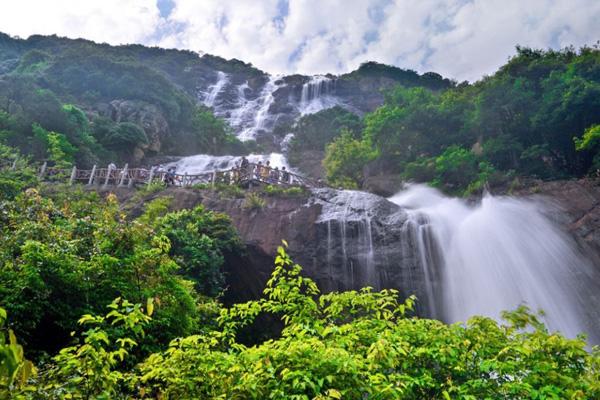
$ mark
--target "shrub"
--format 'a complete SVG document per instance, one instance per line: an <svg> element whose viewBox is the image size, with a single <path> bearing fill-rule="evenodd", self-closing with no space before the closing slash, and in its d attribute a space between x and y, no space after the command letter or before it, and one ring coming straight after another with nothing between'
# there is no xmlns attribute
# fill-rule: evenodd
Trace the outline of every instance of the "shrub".
<svg viewBox="0 0 600 400"><path fill-rule="evenodd" d="M266 201L257 193L253 192L246 194L245 200L242 206L246 209L254 210L258 210L264 208L266 204Z"/></svg>

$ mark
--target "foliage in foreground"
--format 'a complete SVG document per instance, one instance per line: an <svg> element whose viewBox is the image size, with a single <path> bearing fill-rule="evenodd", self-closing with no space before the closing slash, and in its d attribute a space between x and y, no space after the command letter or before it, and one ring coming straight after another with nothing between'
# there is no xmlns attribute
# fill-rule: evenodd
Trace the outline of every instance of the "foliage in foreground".
<svg viewBox="0 0 600 400"><path fill-rule="evenodd" d="M102 198L96 193L88 193L72 188L36 186L37 182L30 183L32 187L16 194L27 183L9 169L0 169L0 188L0 305L6 309L11 317L11 327L26 346L28 356L39 359L67 344L80 316L99 312L113 299L120 296L139 303L150 297L156 299L157 307L154 318L146 330L148 334L140 344L139 356L166 346L171 339L192 334L202 330L203 319L212 314L211 305L224 289L223 265L228 254L242 253L243 247L228 217L223 214L209 211L200 206L190 210L169 213L169 198L162 198L147 204L145 213L137 219L127 218L114 195Z"/></svg>
<svg viewBox="0 0 600 400"><path fill-rule="evenodd" d="M600 394L600 353L598 349L588 354L584 339L569 340L556 333L550 333L525 306L503 315L507 323L501 324L489 318L474 317L465 324L446 325L440 321L411 317L415 298L410 297L401 303L395 290L373 291L369 288L349 292L321 294L313 281L301 276L301 269L280 246L275 262L275 268L261 299L221 309L217 329L200 334L173 340L166 351L150 355L144 362L133 368L126 365L151 319L154 304L149 300L146 309L117 298L109 307L111 311L105 317L86 315L79 320L79 324L90 326L78 344L61 350L36 378L7 386L6 381L14 379L14 370L0 369L0 394L21 398L100 399L115 398L200 399L392 399L596 399ZM279 317L285 326L280 334L258 345L248 347L236 341L237 334L264 313ZM0 367L4 366L7 358L0 341ZM28 378L37 372L30 365Z"/></svg>
<svg viewBox="0 0 600 400"><path fill-rule="evenodd" d="M439 321L410 317L414 301L412 297L401 303L395 290L374 292L370 289L321 295L314 282L301 276L301 267L293 263L283 248L279 248L274 271L261 299L222 310L219 319L221 329L210 334L174 340L167 352L152 355L139 368L139 375L133 380L148 395L167 399L220 398L261 399L269 398L284 399L483 399L559 398L590 399L600 396L600 353L586 353L584 339L569 340L556 333L551 333L524 307L504 315L508 324L500 324L490 318L474 317L465 324L447 325ZM285 326L280 336L252 348L236 343L236 335L263 312L280 317Z"/></svg>

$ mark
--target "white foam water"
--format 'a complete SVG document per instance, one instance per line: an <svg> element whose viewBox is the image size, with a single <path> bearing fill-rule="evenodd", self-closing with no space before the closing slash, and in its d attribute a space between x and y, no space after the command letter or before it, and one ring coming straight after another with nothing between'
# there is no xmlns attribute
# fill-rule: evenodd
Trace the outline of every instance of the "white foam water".
<svg viewBox="0 0 600 400"><path fill-rule="evenodd" d="M320 75L310 76L310 80L302 85L301 97L298 105L298 109L301 115L313 114L322 110L333 107L340 104L339 99L334 96L333 93L335 86L335 81L328 77Z"/></svg>
<svg viewBox="0 0 600 400"><path fill-rule="evenodd" d="M237 135L238 139L244 141L253 140L260 131L269 128L268 123L271 119L271 115L269 113L269 109L274 101L274 93L278 87L276 83L278 77L274 76L270 76L269 79L263 88L258 98L253 101L249 101L245 102L238 114L235 117L243 122L243 116L253 116L249 124L241 124L237 126L241 129ZM235 127L236 121L229 121Z"/></svg>
<svg viewBox="0 0 600 400"><path fill-rule="evenodd" d="M221 92L225 86L229 81L229 75L221 71L217 71L217 81L213 85L209 86L208 90L203 101L203 104L208 107L214 107L217 97Z"/></svg>
<svg viewBox="0 0 600 400"><path fill-rule="evenodd" d="M178 174L183 174L187 173L191 175L230 169L240 164L242 156L215 156L203 154L193 156L184 157L174 162L165 165L164 168L175 167ZM257 163L260 161L264 162L269 161L272 167L285 167L289 169L286 158L280 153L271 153L269 154L250 154L245 157L252 163Z"/></svg>
<svg viewBox="0 0 600 400"><path fill-rule="evenodd" d="M443 317L450 322L464 321L474 315L482 315L498 318L502 310L511 310L524 303L534 311L540 309L545 312L544 321L550 329L560 331L570 337L592 329L588 323L590 303L598 291L598 282L594 267L581 253L572 238L547 216L549 204L538 200L486 195L478 205L469 205L464 201L444 196L436 190L422 185L414 185L388 199L409 210L409 220L418 220L428 228L422 232L432 235L436 245L434 249L425 245L418 249L421 253L425 277L435 268L441 269L441 293L429 293L440 297ZM430 261L437 258L430 251L439 251L440 265L432 266Z"/></svg>

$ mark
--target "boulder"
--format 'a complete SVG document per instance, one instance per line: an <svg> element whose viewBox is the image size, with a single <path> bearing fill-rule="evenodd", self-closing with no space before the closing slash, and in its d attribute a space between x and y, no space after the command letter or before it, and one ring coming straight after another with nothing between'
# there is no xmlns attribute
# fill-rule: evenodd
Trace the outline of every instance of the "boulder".
<svg viewBox="0 0 600 400"><path fill-rule="evenodd" d="M137 162L149 152L156 153L160 152L162 146L165 140L170 137L170 131L168 122L158 107L152 104L140 101L116 99L106 104L101 104L96 107L100 115L107 117L116 122L132 122L142 127L148 139L148 144L140 145L136 150L134 156Z"/></svg>

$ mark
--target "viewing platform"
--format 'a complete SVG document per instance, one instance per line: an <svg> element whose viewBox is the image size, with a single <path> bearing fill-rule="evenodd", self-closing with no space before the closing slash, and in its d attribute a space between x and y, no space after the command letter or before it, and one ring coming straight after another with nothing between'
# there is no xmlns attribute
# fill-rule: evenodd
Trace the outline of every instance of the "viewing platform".
<svg viewBox="0 0 600 400"><path fill-rule="evenodd" d="M276 169L260 164L248 163L246 167L239 167L223 170L218 170L197 174L179 173L170 171L160 167L154 167L149 169L141 168L129 168L127 164L122 168L117 168L110 165L105 168L98 168L95 164L92 169L79 169L75 166L69 169L52 167L45 162L38 168L38 177L41 181L50 182L63 182L71 185L76 184L127 187L135 187L160 183L172 186L188 188L200 185L213 185L217 184L236 185L246 188L262 185L280 185L286 187L319 188L326 186L319 180L315 180L289 171ZM17 164L16 160L2 163L2 167L15 170Z"/></svg>

